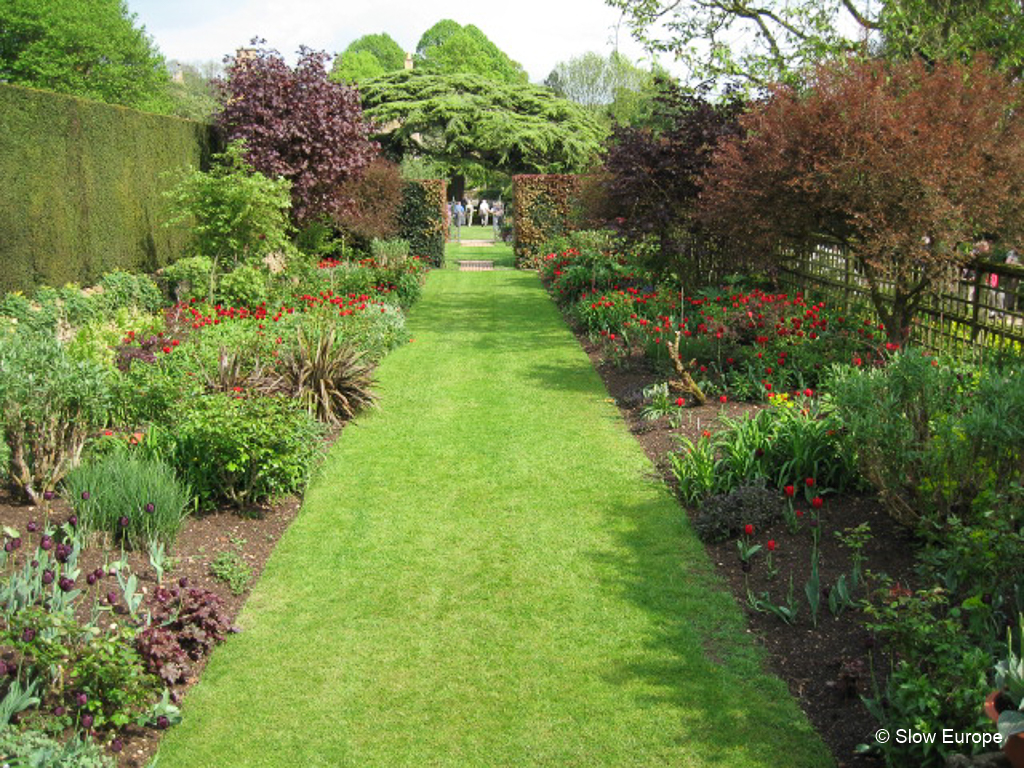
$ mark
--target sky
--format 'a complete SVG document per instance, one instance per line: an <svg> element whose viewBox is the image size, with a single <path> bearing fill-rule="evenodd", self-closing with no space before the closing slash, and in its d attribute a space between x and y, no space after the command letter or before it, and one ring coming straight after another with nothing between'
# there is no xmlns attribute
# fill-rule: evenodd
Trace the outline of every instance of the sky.
<svg viewBox="0 0 1024 768"><path fill-rule="evenodd" d="M614 49L619 13L601 0L532 0L467 2L461 6L451 0L369 0L364 2L328 0L127 0L127 5L166 59L192 63L221 60L258 35L293 64L300 44L336 55L362 35L387 32L408 52L413 52L422 33L442 19L452 19L463 25L474 24L507 55L524 66L532 82L543 82L556 64L591 50L605 55ZM649 60L622 23L618 36L618 50L633 60ZM659 63L674 70L670 62L663 59Z"/></svg>

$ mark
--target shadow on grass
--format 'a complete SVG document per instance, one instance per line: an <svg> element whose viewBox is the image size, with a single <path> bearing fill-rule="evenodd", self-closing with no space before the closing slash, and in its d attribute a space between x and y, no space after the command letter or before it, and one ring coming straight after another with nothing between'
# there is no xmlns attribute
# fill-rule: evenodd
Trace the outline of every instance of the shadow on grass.
<svg viewBox="0 0 1024 768"><path fill-rule="evenodd" d="M606 587L621 595L650 616L652 631L640 653L607 672L608 681L621 685L645 683L641 700L670 703L684 711L684 728L701 740L711 765L734 765L739 753L752 765L820 768L832 764L826 749L795 704L783 683L763 670L763 656L746 633L746 621L726 589L715 576L698 541L687 531L682 509L671 515L672 503L653 501L619 508L615 513L628 524L619 536L621 554L595 554Z"/></svg>

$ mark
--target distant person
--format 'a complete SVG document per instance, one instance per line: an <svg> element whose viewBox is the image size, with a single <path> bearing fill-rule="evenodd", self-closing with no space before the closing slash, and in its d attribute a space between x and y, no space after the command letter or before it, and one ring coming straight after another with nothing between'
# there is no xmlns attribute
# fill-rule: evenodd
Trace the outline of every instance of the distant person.
<svg viewBox="0 0 1024 768"><path fill-rule="evenodd" d="M486 227L489 223L490 208L486 199L485 199L480 202L479 208L480 224Z"/></svg>
<svg viewBox="0 0 1024 768"><path fill-rule="evenodd" d="M466 226L472 226L474 209L473 200L465 200L466 220Z"/></svg>
<svg viewBox="0 0 1024 768"><path fill-rule="evenodd" d="M504 213L503 203L499 200L494 203L492 208L490 209L494 235L494 239L496 240L500 239L501 233L501 229Z"/></svg>
<svg viewBox="0 0 1024 768"><path fill-rule="evenodd" d="M465 225L465 219L466 209L461 201L456 201L453 208L453 220L456 231L456 239L461 243L461 227Z"/></svg>

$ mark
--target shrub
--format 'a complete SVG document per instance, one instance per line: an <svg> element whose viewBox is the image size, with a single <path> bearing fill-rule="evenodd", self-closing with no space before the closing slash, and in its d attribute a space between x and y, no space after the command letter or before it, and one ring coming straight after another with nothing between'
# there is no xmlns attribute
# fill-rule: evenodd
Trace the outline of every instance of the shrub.
<svg viewBox="0 0 1024 768"><path fill-rule="evenodd" d="M170 685L185 680L190 661L198 661L207 655L231 633L236 631L223 614L223 605L217 595L206 590L182 587L173 589L157 588L149 605L151 618L149 626L137 635L136 644L149 670Z"/></svg>
<svg viewBox="0 0 1024 768"><path fill-rule="evenodd" d="M114 270L103 275L97 285L102 291L99 300L102 306L109 312L121 308L132 307L149 312L158 311L164 304L163 296L155 282L148 275L131 273L119 270Z"/></svg>
<svg viewBox="0 0 1024 768"><path fill-rule="evenodd" d="M342 230L354 238L357 247L364 248L375 239L390 239L398 235L399 225L398 211L402 204L404 183L398 166L380 156L373 160L359 178L351 179L341 186L341 196L349 202L336 218Z"/></svg>
<svg viewBox="0 0 1024 768"><path fill-rule="evenodd" d="M9 475L14 488L35 503L40 503L45 492L54 490L67 471L78 462L82 450L90 434L105 424L111 405L111 383L109 371L98 363L73 361L58 341L50 337L34 334L18 334L0 340L0 411L5 439L10 451Z"/></svg>
<svg viewBox="0 0 1024 768"><path fill-rule="evenodd" d="M171 467L159 461L142 459L116 452L111 455L80 466L69 473L65 480L66 495L79 517L79 523L84 529L109 533L115 540L136 549L142 549L155 539L172 545L185 516L191 497L188 487L178 481Z"/></svg>
<svg viewBox="0 0 1024 768"><path fill-rule="evenodd" d="M66 742L62 743L40 731L31 730L19 731L15 729L0 730L0 755L9 760L13 760L12 765L41 766L48 768L114 768L116 761L103 753L102 747L90 739L74 737Z"/></svg>
<svg viewBox="0 0 1024 768"><path fill-rule="evenodd" d="M973 245L988 232L1014 242L1024 227L1024 203L1016 191L1024 182L1024 156L1017 151L1024 135L1020 109L1024 91L1015 76L994 71L984 55L965 65L954 61L928 62L918 56L907 62L873 59L859 61L852 57L820 64L805 86L779 89L740 119L746 137L720 143L703 181L702 205L706 220L745 247L775 261L779 244L800 249L818 244L823 236L847 246L891 343L905 344L921 301L954 270L974 260Z"/></svg>
<svg viewBox="0 0 1024 768"><path fill-rule="evenodd" d="M66 347L68 357L78 361L92 361L114 368L117 348L124 345L125 337L130 333L135 337L152 337L165 329L163 315L146 313L134 307L122 307L111 313L105 313L102 318L91 319L79 328Z"/></svg>
<svg viewBox="0 0 1024 768"><path fill-rule="evenodd" d="M178 472L189 484L205 509L225 500L238 506L303 489L321 452L322 429L301 403L278 397L249 397L211 394L194 398L177 406L173 420L176 430L176 440L173 461Z"/></svg>
<svg viewBox="0 0 1024 768"><path fill-rule="evenodd" d="M238 308L256 308L265 303L268 297L268 274L263 270L254 266L242 265L221 276L217 289L217 294L224 304Z"/></svg>
<svg viewBox="0 0 1024 768"><path fill-rule="evenodd" d="M875 488L893 517L908 524L927 518L941 520L953 513L966 514L981 493L1021 482L1021 458L1024 454L1024 378L1016 371L1001 373L986 369L955 369L915 349L892 356L887 365L869 370L839 368L830 386L839 419L849 432L849 443L862 474Z"/></svg>
<svg viewBox="0 0 1024 768"><path fill-rule="evenodd" d="M706 543L719 543L739 535L747 524L752 524L759 529L767 527L778 520L782 513L782 502L779 494L762 486L752 485L741 485L726 493L715 495L706 499L693 518L693 526L700 539Z"/></svg>
<svg viewBox="0 0 1024 768"><path fill-rule="evenodd" d="M270 177L286 179L290 184L294 215L300 223L335 214L344 207L343 187L346 182L360 176L374 157L375 147L368 138L369 126L363 117L359 94L354 90L328 80L325 65L327 54L302 47L296 68L290 69L279 52L259 46L262 41L254 40L254 45L228 62L222 112L218 116L218 123L232 140L245 140L245 156L255 169Z"/></svg>
<svg viewBox="0 0 1024 768"><path fill-rule="evenodd" d="M272 253L290 254L294 249L290 239L289 210L291 206L288 181L278 178L269 178L255 171L243 158L244 146L233 142L222 155L214 156L217 163L209 172L195 170L182 174L174 188L167 192L171 213L166 225L189 224L193 236L195 254L211 258L211 280L216 281L219 265L257 262ZM195 263L194 269L197 274L202 263Z"/></svg>
<svg viewBox="0 0 1024 768"><path fill-rule="evenodd" d="M335 425L352 418L360 409L374 404L375 396L371 389L374 366L363 361L364 354L351 346L337 343L334 328L315 335L300 328L297 335L295 346L280 355L278 371L266 384L267 390L293 397L304 404L311 415L328 424Z"/></svg>
<svg viewBox="0 0 1024 768"><path fill-rule="evenodd" d="M211 283L213 267L213 261L208 256L194 256L179 259L162 270L163 277L167 280L170 294L179 302L186 302L193 298L200 300L207 299L211 294Z"/></svg>

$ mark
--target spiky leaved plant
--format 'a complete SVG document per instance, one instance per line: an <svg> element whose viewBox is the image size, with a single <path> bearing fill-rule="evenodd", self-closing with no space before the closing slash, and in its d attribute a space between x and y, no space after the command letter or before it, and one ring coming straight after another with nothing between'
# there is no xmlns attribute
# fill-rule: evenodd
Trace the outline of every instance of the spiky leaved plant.
<svg viewBox="0 0 1024 768"><path fill-rule="evenodd" d="M336 425L353 417L361 409L375 404L376 396L372 389L374 364L364 360L364 352L344 343L337 344L335 330L331 328L312 337L301 327L297 333L296 344L290 349L281 353L278 373L269 383L269 389L299 398L317 419L331 425Z"/></svg>

